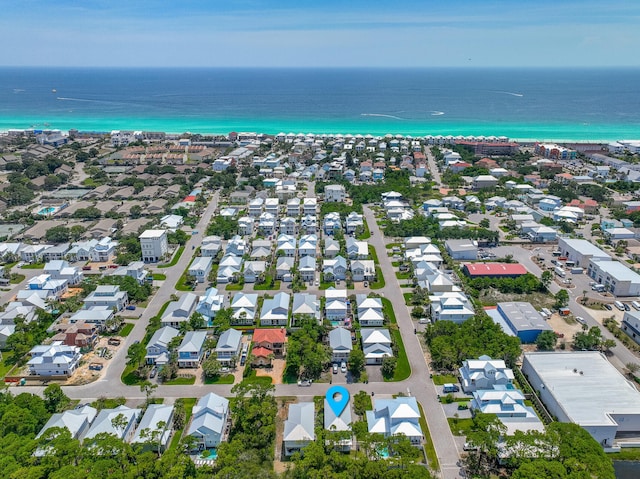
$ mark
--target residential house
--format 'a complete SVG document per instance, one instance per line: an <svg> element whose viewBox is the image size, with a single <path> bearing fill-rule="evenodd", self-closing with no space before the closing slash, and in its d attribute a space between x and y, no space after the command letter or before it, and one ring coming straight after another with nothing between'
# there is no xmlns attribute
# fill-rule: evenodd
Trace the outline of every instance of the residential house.
<svg viewBox="0 0 640 479"><path fill-rule="evenodd" d="M291 272L294 267L295 261L293 257L281 256L283 257L278 257L276 265L276 279L285 281L286 282L292 282L292 277Z"/></svg>
<svg viewBox="0 0 640 479"><path fill-rule="evenodd" d="M345 222L345 230L348 235L352 234L356 234L359 232L364 230L364 216L353 211L346 216Z"/></svg>
<svg viewBox="0 0 640 479"><path fill-rule="evenodd" d="M279 234L296 235L297 233L297 226L298 222L296 218L290 217L285 217L280 220L279 229Z"/></svg>
<svg viewBox="0 0 640 479"><path fill-rule="evenodd" d="M289 413L284 425L283 442L283 447L284 455L288 457L298 452L302 452L305 447L315 440L315 407L313 402L302 402L300 403L294 403L289 405Z"/></svg>
<svg viewBox="0 0 640 479"><path fill-rule="evenodd" d="M199 256L194 259L188 269L188 275L199 283L203 283L207 280L212 268L213 262L212 257L207 257Z"/></svg>
<svg viewBox="0 0 640 479"><path fill-rule="evenodd" d="M243 264L243 256L235 256L227 253L220 261L216 278L217 284L224 284L237 281Z"/></svg>
<svg viewBox="0 0 640 479"><path fill-rule="evenodd" d="M128 443L132 439L137 421L141 413L141 409L133 409L123 405L112 409L103 409L98 414L84 438L85 444L91 442L98 434L110 434L123 441ZM116 420L121 418L122 421Z"/></svg>
<svg viewBox="0 0 640 479"><path fill-rule="evenodd" d="M126 266L122 266L114 270L110 270L110 276L128 276L133 278L140 284L144 284L147 280L149 273L145 268L144 262L140 261L135 261L130 263Z"/></svg>
<svg viewBox="0 0 640 479"><path fill-rule="evenodd" d="M224 295L218 293L218 289L214 287L210 287L205 291L205 295L200 297L195 311L200 314L210 323L217 313L223 308L224 300Z"/></svg>
<svg viewBox="0 0 640 479"><path fill-rule="evenodd" d="M265 212L269 213L275 217L277 217L279 213L279 199L277 198L266 198L264 203L265 207Z"/></svg>
<svg viewBox="0 0 640 479"><path fill-rule="evenodd" d="M320 309L320 302L316 295L305 293L294 293L291 318L291 327L296 327L298 322L303 318L309 317L314 318L319 322L321 318Z"/></svg>
<svg viewBox="0 0 640 479"><path fill-rule="evenodd" d="M364 294L357 294L356 297L357 313L359 322L361 327L382 327L384 322L383 306L380 298L371 298Z"/></svg>
<svg viewBox="0 0 640 479"><path fill-rule="evenodd" d="M229 426L229 400L214 393L210 393L200 398L193 409L191 422L187 430L187 435L195 438L198 451L199 450L218 447L224 438Z"/></svg>
<svg viewBox="0 0 640 479"><path fill-rule="evenodd" d="M374 434L381 434L385 437L400 435L406 436L413 445L420 445L423 439L423 432L420 425L420 420L421 414L415 397L409 396L403 396L392 399L374 399L373 411L366 411L366 417L369 433Z"/></svg>
<svg viewBox="0 0 640 479"><path fill-rule="evenodd" d="M341 256L337 256L332 259L324 259L323 264L323 280L325 281L346 280L347 262L345 258Z"/></svg>
<svg viewBox="0 0 640 479"><path fill-rule="evenodd" d="M198 296L189 292L183 295L176 301L171 301L163 313L161 320L161 324L164 326L171 326L175 328L180 328L180 324L188 321L195 309L198 301Z"/></svg>
<svg viewBox="0 0 640 479"><path fill-rule="evenodd" d="M81 309L74 313L69 319L70 324L78 323L80 324L85 323L92 324L102 330L106 327L107 322L113 318L115 314L113 309L106 306L95 306L85 309Z"/></svg>
<svg viewBox="0 0 640 479"><path fill-rule="evenodd" d="M473 398L470 404L470 408L475 412L496 415L501 422L506 426L506 434L513 435L517 429L524 432L533 430L543 432L545 428L532 407L525 404L525 396L519 389L515 389L511 384L506 385L496 385L489 389L477 390L473 392Z"/></svg>
<svg viewBox="0 0 640 479"><path fill-rule="evenodd" d="M310 215L314 216L316 215L317 203L317 199L313 197L307 197L303 198L303 214L306 215Z"/></svg>
<svg viewBox="0 0 640 479"><path fill-rule="evenodd" d="M219 236L208 236L203 239L200 248L200 255L204 257L216 257L221 249L222 241Z"/></svg>
<svg viewBox="0 0 640 479"><path fill-rule="evenodd" d="M309 282L314 281L316 272L316 260L315 256L304 256L300 258L298 270L300 274L302 281Z"/></svg>
<svg viewBox="0 0 640 479"><path fill-rule="evenodd" d="M273 235L275 231L276 227L276 216L268 212L264 212L259 216L258 221L258 230L262 235L267 236Z"/></svg>
<svg viewBox="0 0 640 479"><path fill-rule="evenodd" d="M314 213L314 215L304 215L301 221L300 230L308 234L313 234L317 233L318 227L318 223L317 218Z"/></svg>
<svg viewBox="0 0 640 479"><path fill-rule="evenodd" d="M485 188L493 188L497 186L499 181L498 179L491 175L479 175L473 179L473 190L477 190Z"/></svg>
<svg viewBox="0 0 640 479"><path fill-rule="evenodd" d="M253 234L254 230L254 224L255 222L253 218L246 216L244 216L238 219L238 234L244 236L249 236Z"/></svg>
<svg viewBox="0 0 640 479"><path fill-rule="evenodd" d="M147 444L152 450L161 452L167 449L173 432L173 424L174 406L161 404L149 404L131 441L134 444Z"/></svg>
<svg viewBox="0 0 640 479"><path fill-rule="evenodd" d="M96 409L88 405L84 405L76 409L69 410L59 413L54 413L40 431L36 437L38 439L44 436L45 432L53 428L63 428L68 430L72 438L81 441L93 422L98 413Z"/></svg>
<svg viewBox="0 0 640 479"><path fill-rule="evenodd" d="M260 216L262 214L264 206L264 199L259 197L250 201L249 206L249 216L256 218Z"/></svg>
<svg viewBox="0 0 640 479"><path fill-rule="evenodd" d="M292 258L296 257L296 252L297 250L295 237L287 241L280 241L280 238L285 235L281 235L278 240L278 245L276 249L276 255L281 256Z"/></svg>
<svg viewBox="0 0 640 479"><path fill-rule="evenodd" d="M431 304L431 319L435 322L441 320L445 320L452 321L459 324L470 318L474 315L473 307L468 298L462 293L458 291L444 292L435 293L429 297Z"/></svg>
<svg viewBox="0 0 640 479"><path fill-rule="evenodd" d="M366 259L369 257L368 244L366 241L358 241L351 237L347 237L346 242L346 251L348 259Z"/></svg>
<svg viewBox="0 0 640 479"><path fill-rule="evenodd" d="M283 292L279 292L272 298L265 299L261 310L260 319L260 324L264 326L287 326L288 322L289 305L291 297L288 293Z"/></svg>
<svg viewBox="0 0 640 479"><path fill-rule="evenodd" d="M90 349L94 346L98 339L98 328L96 325L87 323L58 323L53 326L54 330L58 332L51 339L54 341L60 341L63 345L70 346L76 346L81 348Z"/></svg>
<svg viewBox="0 0 640 479"><path fill-rule="evenodd" d="M145 230L139 237L142 254L142 260L146 263L156 263L164 260L168 254L168 247L167 232L164 230Z"/></svg>
<svg viewBox="0 0 640 479"><path fill-rule="evenodd" d="M27 363L30 374L38 376L71 376L79 365L82 355L79 347L63 345L61 341L55 341L48 345L39 345L32 348L30 352L31 358Z"/></svg>
<svg viewBox="0 0 640 479"><path fill-rule="evenodd" d="M183 225L185 219L180 215L171 214L163 216L160 220L160 225L166 228L171 231L175 232L179 227Z"/></svg>
<svg viewBox="0 0 640 479"><path fill-rule="evenodd" d="M492 389L496 385L504 385L511 384L515 378L512 369L506 367L504 360L493 360L489 356L483 355L477 359L465 360L461 368L459 368L460 377L460 381L463 391L467 393L471 393L477 390Z"/></svg>
<svg viewBox="0 0 640 479"><path fill-rule="evenodd" d="M301 202L299 198L292 198L287 201L287 216L291 217L296 218L300 215L301 211Z"/></svg>
<svg viewBox="0 0 640 479"><path fill-rule="evenodd" d="M92 307L103 306L114 309L116 311L122 311L128 303L128 296L126 291L120 291L120 287L116 285L100 285L84 299L84 308L88 309Z"/></svg>
<svg viewBox="0 0 640 479"><path fill-rule="evenodd" d="M340 250L340 245L338 241L330 237L324 238L324 258L335 258L339 254Z"/></svg>
<svg viewBox="0 0 640 479"><path fill-rule="evenodd" d="M151 365L163 365L169 363L169 345L172 340L180 334L178 330L170 326L164 326L155 332L149 341L146 347L145 363Z"/></svg>
<svg viewBox="0 0 640 479"><path fill-rule="evenodd" d="M366 363L371 365L382 364L383 359L386 357L393 357L392 343L390 333L388 329L361 329L362 345Z"/></svg>
<svg viewBox="0 0 640 479"><path fill-rule="evenodd" d="M233 312L231 324L236 325L253 325L257 311L258 295L253 293L243 293L241 292L236 294L233 298L230 306Z"/></svg>
<svg viewBox="0 0 640 479"><path fill-rule="evenodd" d="M255 355L256 349L262 348L267 350L275 356L278 357L282 357L285 349L286 335L286 331L283 327L278 329L255 329L253 337L253 349L252 354Z"/></svg>
<svg viewBox="0 0 640 479"><path fill-rule="evenodd" d="M325 291L325 318L330 321L339 323L346 322L348 310L347 290L341 289L330 288Z"/></svg>
<svg viewBox="0 0 640 479"><path fill-rule="evenodd" d="M46 250L52 246L48 245L32 244L24 246L20 251L20 256L21 260L30 263L36 263L42 261L43 256Z"/></svg>
<svg viewBox="0 0 640 479"><path fill-rule="evenodd" d="M301 237L298 244L298 249L300 257L307 256L311 256L315 257L317 252L317 236L314 234L306 234Z"/></svg>
<svg viewBox="0 0 640 479"><path fill-rule="evenodd" d="M199 330L201 331L188 331L185 335L177 350L178 356L178 366L181 368L197 368L202 360L205 352L205 342L207 338L207 331Z"/></svg>
<svg viewBox="0 0 640 479"><path fill-rule="evenodd" d="M266 261L247 261L244 268L243 275L245 283L254 283L260 280L266 273Z"/></svg>
<svg viewBox="0 0 640 479"><path fill-rule="evenodd" d="M240 356L242 344L242 334L240 331L233 329L228 329L221 334L216 345L215 351L218 361L225 366L228 366L235 363Z"/></svg>
<svg viewBox="0 0 640 479"><path fill-rule="evenodd" d="M66 258L67 254L70 249L70 243L64 243L59 245L49 247L43 252L42 257L43 261L50 261L63 260Z"/></svg>
<svg viewBox="0 0 640 479"><path fill-rule="evenodd" d="M372 281L376 278L375 262L372 260L351 260L350 265L352 276L352 280L355 282L368 281Z"/></svg>
<svg viewBox="0 0 640 479"><path fill-rule="evenodd" d="M46 263L44 267L44 273L50 276L51 279L56 280L63 280L67 282L67 284L71 286L79 284L83 279L83 273L79 268L70 266L68 262L63 260L54 260Z"/></svg>
<svg viewBox="0 0 640 479"><path fill-rule="evenodd" d="M325 215L323 222L323 230L326 235L333 235L337 231L341 229L342 227L340 216L340 214L336 212L332 212Z"/></svg>
<svg viewBox="0 0 640 479"><path fill-rule="evenodd" d="M329 332L328 339L329 337L329 346L332 352L331 361L338 364L344 362L346 363L353 348L350 331L341 327L337 327Z"/></svg>
<svg viewBox="0 0 640 479"><path fill-rule="evenodd" d="M345 188L343 185L327 185L324 189L324 201L327 203L343 203L347 196Z"/></svg>

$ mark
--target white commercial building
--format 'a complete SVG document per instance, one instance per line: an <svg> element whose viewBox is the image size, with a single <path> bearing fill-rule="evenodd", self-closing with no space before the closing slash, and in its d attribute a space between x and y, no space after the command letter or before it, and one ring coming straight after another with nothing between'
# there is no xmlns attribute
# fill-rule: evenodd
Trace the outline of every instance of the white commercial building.
<svg viewBox="0 0 640 479"><path fill-rule="evenodd" d="M587 240L579 239L559 238L558 243L558 250L561 252L561 256L566 257L568 261L573 261L576 266L586 267L591 259L598 259L602 261L608 261L612 259L608 254Z"/></svg>
<svg viewBox="0 0 640 479"><path fill-rule="evenodd" d="M613 295L622 297L629 296L636 296L640 295L640 275L635 272L618 261L605 261L592 259L589 263L588 268L588 274L594 281L605 286L605 290L611 292Z"/></svg>
<svg viewBox="0 0 640 479"><path fill-rule="evenodd" d="M640 435L640 393L601 353L593 351L578 351L574 352L545 352L525 353L522 370L550 413L561 422L571 422L579 425L592 435L596 441L606 448L614 447L617 434L636 437Z"/></svg>
<svg viewBox="0 0 640 479"><path fill-rule="evenodd" d="M145 230L139 237L142 253L142 258L145 263L153 263L161 261L164 259L168 252L168 247L167 234L165 230Z"/></svg>

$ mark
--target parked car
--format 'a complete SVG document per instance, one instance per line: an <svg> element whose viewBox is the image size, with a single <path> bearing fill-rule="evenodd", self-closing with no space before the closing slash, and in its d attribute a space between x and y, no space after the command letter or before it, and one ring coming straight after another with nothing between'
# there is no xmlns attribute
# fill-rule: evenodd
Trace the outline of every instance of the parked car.
<svg viewBox="0 0 640 479"><path fill-rule="evenodd" d="M609 304L605 304L604 306L607 310L611 311L612 310L612 306Z"/></svg>
<svg viewBox="0 0 640 479"><path fill-rule="evenodd" d="M333 365L332 371L333 369L333 374L337 374L338 372L338 366L335 362Z"/></svg>
<svg viewBox="0 0 640 479"><path fill-rule="evenodd" d="M136 306L134 305L129 305L125 308L128 310L135 310L136 308Z"/></svg>
<svg viewBox="0 0 640 479"><path fill-rule="evenodd" d="M630 311L630 308L629 304L625 303L623 303L624 310L626 311Z"/></svg>
<svg viewBox="0 0 640 479"><path fill-rule="evenodd" d="M369 283L368 281L364 281L364 287L369 287Z"/></svg>
<svg viewBox="0 0 640 479"><path fill-rule="evenodd" d="M479 448L470 442L465 442L463 448L464 451L475 451Z"/></svg>
<svg viewBox="0 0 640 479"><path fill-rule="evenodd" d="M578 316L574 319L577 319L575 320L581 324L586 324L586 323L585 319L579 316Z"/></svg>
<svg viewBox="0 0 640 479"><path fill-rule="evenodd" d="M341 371L342 373L346 373L347 371L347 367L345 362L342 362L341 365Z"/></svg>
<svg viewBox="0 0 640 479"><path fill-rule="evenodd" d="M151 370L150 373L149 377L152 378L154 378L157 374L157 367L154 366Z"/></svg>
<svg viewBox="0 0 640 479"><path fill-rule="evenodd" d="M311 380L299 380L298 382L298 386L303 387L307 387L311 386Z"/></svg>

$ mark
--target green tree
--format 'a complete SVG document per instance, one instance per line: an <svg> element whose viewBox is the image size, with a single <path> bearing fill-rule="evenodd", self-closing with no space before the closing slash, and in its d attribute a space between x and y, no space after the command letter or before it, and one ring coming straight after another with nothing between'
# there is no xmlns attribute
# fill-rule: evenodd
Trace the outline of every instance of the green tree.
<svg viewBox="0 0 640 479"><path fill-rule="evenodd" d="M219 377L221 370L221 363L217 360L216 356L212 354L208 358L203 361L202 365L202 369L203 373L206 378L211 379Z"/></svg>
<svg viewBox="0 0 640 479"><path fill-rule="evenodd" d="M549 351L554 350L557 342L557 336L554 331L542 331L538 336L535 342L538 350L545 351Z"/></svg>
<svg viewBox="0 0 640 479"><path fill-rule="evenodd" d="M348 369L352 376L357 380L365 369L365 357L363 351L358 347L354 347L349 356L348 365Z"/></svg>
<svg viewBox="0 0 640 479"><path fill-rule="evenodd" d="M566 289L561 289L555 294L554 299L555 297L555 303L554 308L558 309L566 307L569 303L569 295Z"/></svg>
<svg viewBox="0 0 640 479"><path fill-rule="evenodd" d="M541 278L542 283L547 291L553 279L553 273L547 270L542 273Z"/></svg>
<svg viewBox="0 0 640 479"><path fill-rule="evenodd" d="M386 378L392 378L395 372L397 365L397 358L393 357L384 357L382 361L381 371L383 376Z"/></svg>
<svg viewBox="0 0 640 479"><path fill-rule="evenodd" d="M62 243L69 242L70 238L70 232L69 228L63 225L59 225L51 228L47 230L45 234L45 238L48 242L57 243Z"/></svg>
<svg viewBox="0 0 640 479"><path fill-rule="evenodd" d="M44 389L43 393L47 410L53 413L60 412L68 407L70 403L70 399L65 395L58 383L52 383Z"/></svg>

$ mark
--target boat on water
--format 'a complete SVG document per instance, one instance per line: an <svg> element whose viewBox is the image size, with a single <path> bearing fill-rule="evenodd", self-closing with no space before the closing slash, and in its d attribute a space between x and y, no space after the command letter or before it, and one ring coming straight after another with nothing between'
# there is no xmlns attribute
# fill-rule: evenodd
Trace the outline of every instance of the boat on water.
<svg viewBox="0 0 640 479"><path fill-rule="evenodd" d="M57 91L55 88L50 91L53 93L57 93Z"/></svg>

